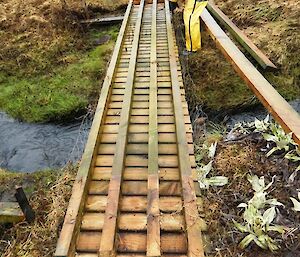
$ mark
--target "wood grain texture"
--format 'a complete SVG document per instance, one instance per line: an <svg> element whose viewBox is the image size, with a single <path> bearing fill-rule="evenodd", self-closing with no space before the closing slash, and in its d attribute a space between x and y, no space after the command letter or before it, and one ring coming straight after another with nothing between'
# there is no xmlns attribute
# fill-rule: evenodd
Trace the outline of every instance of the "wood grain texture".
<svg viewBox="0 0 300 257"><path fill-rule="evenodd" d="M123 21L115 46L114 50L102 88L98 104L87 143L76 178L73 186L72 193L68 208L65 217L63 227L60 234L54 255L58 257L70 256L74 256L75 252L75 241L81 220L80 215L82 212L84 205L87 188L90 176L90 170L93 165L95 151L99 143L98 137L107 104L111 83L114 75L115 69L119 56L121 47L124 37L132 7L132 0L130 0Z"/></svg>
<svg viewBox="0 0 300 257"><path fill-rule="evenodd" d="M103 229L103 234L99 249L98 249L100 257L109 257L115 255L115 239L117 228L117 221L122 178L122 174L125 160L128 129L130 113L132 102L133 87L135 75L135 68L137 64L137 55L144 8L144 0L142 0L139 9L134 32L134 37L132 43L133 48L131 52L131 57L129 65L126 90L124 96L124 100L122 104L122 108L119 127L118 125L118 135L116 143L116 151L114 156L112 168L112 174L109 186L107 202L107 207L105 211L105 217ZM105 125L103 129L105 131Z"/></svg>
<svg viewBox="0 0 300 257"><path fill-rule="evenodd" d="M161 97L166 95L158 96L157 79L158 81L157 72L157 7L157 0L153 0L152 9L151 34L151 43L150 66L150 74L149 83L150 81L149 95L145 95L147 100L149 96L149 119L148 133L149 137L148 144L148 172L147 195L147 238L146 255L149 257L157 257L161 256L160 227L159 218L160 214L159 205L159 164L158 157L159 153L158 144L158 114L157 112L158 100L162 100ZM136 82L148 81L148 77L140 77Z"/></svg>
<svg viewBox="0 0 300 257"><path fill-rule="evenodd" d="M182 103L180 99L180 89L178 80L177 65L176 58L174 52L174 37L171 24L170 12L167 0L165 0L165 5L167 29L169 52L171 76L172 80L173 100L175 113L176 131L178 150L179 165L182 185L182 194L184 206L184 210L186 225L186 229L188 245L188 257L204 257L204 251L200 226L198 224L199 216L196 202L196 198L192 175L190 158L188 154L188 145L185 133L182 133L185 131L184 116L182 107Z"/></svg>
<svg viewBox="0 0 300 257"><path fill-rule="evenodd" d="M254 66L245 56L232 41L220 27L206 9L201 16L201 17L208 31L216 43L218 47L233 66L242 79L244 80L260 101L287 133L293 132L293 137L296 143L300 144L300 116L291 106L275 89Z"/></svg>

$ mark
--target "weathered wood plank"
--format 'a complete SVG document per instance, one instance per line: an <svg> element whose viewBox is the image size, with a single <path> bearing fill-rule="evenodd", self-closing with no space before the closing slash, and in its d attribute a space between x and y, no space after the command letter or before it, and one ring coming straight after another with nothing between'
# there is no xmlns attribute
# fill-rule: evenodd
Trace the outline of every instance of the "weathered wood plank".
<svg viewBox="0 0 300 257"><path fill-rule="evenodd" d="M123 178L124 180L143 181L147 180L148 175L148 171L147 168L128 168L128 167L124 169ZM160 168L159 171L159 179L162 181L179 181L180 179L179 173L179 169L177 168ZM93 180L109 180L111 177L111 173L112 167L95 167L93 174ZM194 181L197 181L197 176L196 169L192 169L192 173Z"/></svg>
<svg viewBox="0 0 300 257"><path fill-rule="evenodd" d="M122 186L122 195L142 195L147 196L148 192L147 181L123 181ZM182 188L181 187L181 183L178 181L161 181L160 184L158 191L159 189L159 195L162 196L180 196ZM90 182L89 193L91 195L99 194L100 195L107 195L109 182L107 181L100 181L96 180ZM195 193L199 196L199 191ZM198 182L194 182L196 186Z"/></svg>
<svg viewBox="0 0 300 257"><path fill-rule="evenodd" d="M116 148L117 150L114 156L113 163L112 176L109 187L107 207L105 213L105 218L102 237L100 246L97 250L99 251L99 257L107 257L115 255L115 237L117 229L117 221L119 202L122 179L122 172L123 172L126 149L128 131L128 127L132 102L132 98L135 73L135 69L137 62L137 57L143 13L145 1L142 0L139 8L134 35L128 73L126 91L125 91L120 120L118 135L116 143Z"/></svg>
<svg viewBox="0 0 300 257"><path fill-rule="evenodd" d="M146 234L142 233L119 233L117 243L117 248L118 252L123 253L137 253L146 252L146 242L147 244ZM170 233L166 233L161 236L161 248L164 253L186 253L187 248L187 244L186 239L183 233L172 234ZM99 247L101 239L104 235L104 233L98 232L80 232L77 242L77 250L81 252L96 252Z"/></svg>
<svg viewBox="0 0 300 257"><path fill-rule="evenodd" d="M112 16L110 17L94 18L95 19L81 20L80 23L83 24L90 24L103 25L110 24L121 23L123 21L124 17L125 16Z"/></svg>
<svg viewBox="0 0 300 257"><path fill-rule="evenodd" d="M18 203L16 202L0 202L0 223L17 223L22 221L26 218L25 217Z"/></svg>
<svg viewBox="0 0 300 257"><path fill-rule="evenodd" d="M184 120L183 107L180 97L180 88L178 78L176 57L174 53L174 37L172 29L170 13L168 2L168 0L165 0L166 21L167 27L168 44L169 48L170 66L172 82L174 108L175 112L176 130L179 164L182 186L182 194L184 205L184 210L186 225L186 230L188 245L188 257L204 257L204 252L200 227L198 223L198 210L197 208L195 191L193 183L190 159L188 152L188 145L186 137Z"/></svg>
<svg viewBox="0 0 300 257"><path fill-rule="evenodd" d="M93 165L93 157L99 143L98 137L102 121L104 116L107 103L109 96L111 83L113 78L121 47L131 11L132 4L132 0L130 0L128 5L115 47L108 69L102 88L98 104L89 136L80 166L72 190L72 194L66 214L62 230L59 237L55 253L56 257L74 256L75 252L75 243L81 221L81 215L84 205L87 186L90 176L90 170Z"/></svg>
<svg viewBox="0 0 300 257"><path fill-rule="evenodd" d="M275 89L244 55L226 34L220 27L206 9L201 16L201 17L210 34L224 55L230 62L241 77L255 94L265 107L273 116L275 119L283 128L288 133L293 132L293 137L296 143L300 144L300 116L291 106Z"/></svg>
<svg viewBox="0 0 300 257"><path fill-rule="evenodd" d="M209 1L207 8L212 15L229 31L232 35L246 50L260 65L263 69L268 69L266 68L275 69L277 68L261 50L257 48L257 46L238 28L221 10L217 7L213 1Z"/></svg>
<svg viewBox="0 0 300 257"><path fill-rule="evenodd" d="M119 219L119 228L123 231L147 231L147 214L141 213L121 213ZM171 232L184 232L184 216L177 214L162 214L160 217L160 224L162 231ZM104 213L85 213L82 220L82 225L81 229L85 231L101 231L103 227L104 221Z"/></svg>
<svg viewBox="0 0 300 257"><path fill-rule="evenodd" d="M159 168L158 157L159 152L158 147L158 124L157 101L158 103L157 86L157 37L157 0L153 0L152 9L151 39L150 71L150 75L149 82L150 80L149 101L149 124L148 158L148 172L147 195L147 234L146 253L148 257L157 257L161 256L160 247L160 223L159 215L160 217L159 202L159 177L158 172ZM137 81L142 81L149 78L142 77Z"/></svg>
<svg viewBox="0 0 300 257"><path fill-rule="evenodd" d="M132 133L128 135L128 142L131 143L148 143L148 133L145 133L135 134ZM159 143L176 143L176 134L174 133L159 133L158 137ZM103 134L101 138L101 143L116 143L117 134ZM192 143L193 142L192 133L186 133L188 143Z"/></svg>
<svg viewBox="0 0 300 257"><path fill-rule="evenodd" d="M120 205L120 211L127 212L147 212L147 197L143 196L125 196L121 198ZM159 202L159 207L161 212L171 213L172 212L180 212L182 209L182 201L181 197L171 197L160 197ZM86 211L97 212L104 212L107 204L107 196L97 195L88 196L85 207Z"/></svg>

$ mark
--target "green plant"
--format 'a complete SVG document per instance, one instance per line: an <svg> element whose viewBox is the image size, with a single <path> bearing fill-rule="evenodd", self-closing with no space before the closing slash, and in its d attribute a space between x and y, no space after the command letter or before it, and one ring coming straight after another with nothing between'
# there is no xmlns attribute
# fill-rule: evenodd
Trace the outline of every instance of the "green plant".
<svg viewBox="0 0 300 257"><path fill-rule="evenodd" d="M264 132L263 136L266 141L273 142L277 145L271 149L267 154L268 157L278 150L282 150L289 151L291 145L297 146L295 145L297 145L292 138L292 133L290 133L286 134L282 128L281 127L281 126L275 123L270 124L270 128L271 134L265 133Z"/></svg>
<svg viewBox="0 0 300 257"><path fill-rule="evenodd" d="M300 152L298 148L296 146L295 150L293 150L289 152L285 155L285 158L293 162L299 162L300 160ZM300 165L296 168L295 172L299 171L300 169Z"/></svg>
<svg viewBox="0 0 300 257"><path fill-rule="evenodd" d="M271 116L267 115L264 120L259 120L255 118L254 124L255 128L254 132L267 132L269 129L271 124L270 119L270 117Z"/></svg>
<svg viewBox="0 0 300 257"><path fill-rule="evenodd" d="M210 161L206 164L204 164L200 162L198 169L197 167L198 181L201 189L207 189L211 186L223 186L227 184L229 179L223 176L216 176L208 178L207 177L208 173L209 174L213 167L213 160L215 156L217 147L217 141L209 146L205 144L203 144L201 153L198 158L198 161L202 161L205 157L209 159Z"/></svg>
<svg viewBox="0 0 300 257"><path fill-rule="evenodd" d="M249 233L244 238L238 245L243 249L247 247L253 241L260 247L263 249L269 249L272 251L277 251L280 247L277 243L268 233L272 231L280 233L284 233L285 229L283 226L273 225L272 224L276 216L276 211L275 206L283 205L275 199L266 199L267 194L266 190L272 186L273 181L266 186L265 184L264 177L259 178L255 175L256 176L248 176L248 180L252 185L252 187L255 192L253 198L247 203L242 203L237 207L245 208L243 215L244 225L241 224L233 220L233 222L236 228L243 233ZM272 206L265 210L266 205Z"/></svg>
<svg viewBox="0 0 300 257"><path fill-rule="evenodd" d="M299 212L300 212L300 201L296 200L295 198L290 197L291 201L292 201L294 206L293 209L294 211ZM298 199L300 200L300 191L298 194Z"/></svg>
<svg viewBox="0 0 300 257"><path fill-rule="evenodd" d="M260 120L256 118L254 122L240 122L234 125L233 131L236 131L242 134L249 134L252 132L260 132L260 133L268 131L271 124L269 115L267 115L264 120Z"/></svg>

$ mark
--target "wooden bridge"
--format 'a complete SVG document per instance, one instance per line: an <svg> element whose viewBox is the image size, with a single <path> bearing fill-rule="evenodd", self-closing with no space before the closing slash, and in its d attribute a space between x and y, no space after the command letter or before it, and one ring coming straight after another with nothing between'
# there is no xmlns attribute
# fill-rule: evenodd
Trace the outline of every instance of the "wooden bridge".
<svg viewBox="0 0 300 257"><path fill-rule="evenodd" d="M192 133L192 129L186 101L174 32L172 27L168 1L160 2L154 0L149 3L141 0L139 4L129 3L101 92L91 131L74 186L66 216L57 246L55 256L106 257L114 256L123 257L160 257L204 257L201 229L203 222L199 217L201 210L200 191L196 178ZM281 122L287 131L295 130L296 139L299 138L299 117L279 95L269 90L268 83L251 70L251 66L231 49L227 52L228 43L225 36L219 31L210 15L205 11L202 17L208 29L231 61L236 64L236 68L250 86L260 93L259 97ZM255 89L258 84L265 88L260 91ZM271 92L272 99L267 98ZM271 103L276 100L276 105ZM288 111L289 117L285 117Z"/></svg>

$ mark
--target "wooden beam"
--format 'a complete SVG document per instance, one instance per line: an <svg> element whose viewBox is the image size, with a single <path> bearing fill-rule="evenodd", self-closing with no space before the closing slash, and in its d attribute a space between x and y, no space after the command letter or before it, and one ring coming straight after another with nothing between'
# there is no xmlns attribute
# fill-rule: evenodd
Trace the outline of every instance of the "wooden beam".
<svg viewBox="0 0 300 257"><path fill-rule="evenodd" d="M232 35L245 49L259 64L263 69L278 69L261 50L257 48L257 47L229 18L215 5L213 1L209 1L207 8L214 18L218 20Z"/></svg>
<svg viewBox="0 0 300 257"><path fill-rule="evenodd" d="M23 221L25 218L23 213L18 203L16 202L0 202L0 223L17 223Z"/></svg>
<svg viewBox="0 0 300 257"><path fill-rule="evenodd" d="M109 25L123 22L124 16L113 16L111 17L107 17L97 18L85 20L80 21L81 24L85 24L88 25L92 24L99 25Z"/></svg>
<svg viewBox="0 0 300 257"><path fill-rule="evenodd" d="M157 0L154 0L152 7L151 41L150 70L150 78L149 101L149 132L148 155L148 194L147 217L147 257L157 257L161 256L160 247L160 226L159 217L160 213L159 206L159 181L158 150L158 125L157 102L158 98L157 93L158 88L157 87L157 35L156 37L157 29L157 13Z"/></svg>
<svg viewBox="0 0 300 257"><path fill-rule="evenodd" d="M99 143L100 127L106 110L108 97L111 91L111 83L114 76L116 66L120 53L120 49L124 40L124 36L127 26L128 20L132 7L132 0L130 0L123 21L115 46L114 50L102 88L98 104L86 146L76 178L73 186L72 193L61 233L57 245L55 255L57 257L75 256L75 243L81 221L81 217L85 202L88 185L90 178L90 171L94 164L94 157L97 153L96 149Z"/></svg>
<svg viewBox="0 0 300 257"><path fill-rule="evenodd" d="M175 115L176 133L178 152L179 165L182 187L182 193L184 213L186 224L186 232L188 244L188 257L204 257L204 252L201 232L201 228L199 224L199 216L197 206L197 201L193 182L191 165L190 160L184 118L183 108L180 91L180 87L178 79L178 72L174 45L175 41L172 28L169 6L169 1L165 0L166 20L169 52L171 76L173 96L173 102Z"/></svg>
<svg viewBox="0 0 300 257"><path fill-rule="evenodd" d="M17 187L16 190L15 197L22 211L23 212L27 222L31 223L33 222L35 218L35 214L29 203L29 202L22 187Z"/></svg>
<svg viewBox="0 0 300 257"><path fill-rule="evenodd" d="M101 241L99 249L99 257L108 257L115 256L115 238L117 230L117 220L119 208L119 202L121 189L122 177L126 155L126 150L128 131L130 119L130 113L132 101L133 88L135 76L135 72L138 50L141 26L142 22L144 6L145 1L142 0L139 8L138 15L134 32L134 37L132 43L132 48L125 91L123 101L118 133L116 144L116 150L113 161L112 170L112 174L109 186L107 205Z"/></svg>
<svg viewBox="0 0 300 257"><path fill-rule="evenodd" d="M273 116L275 119L283 128L288 133L293 132L293 137L296 143L300 144L300 116L290 105L274 88L244 55L226 34L220 27L206 9L204 10L201 17L207 29L211 36L215 41L217 46L233 66L242 79L246 82L249 87L266 108Z"/></svg>

